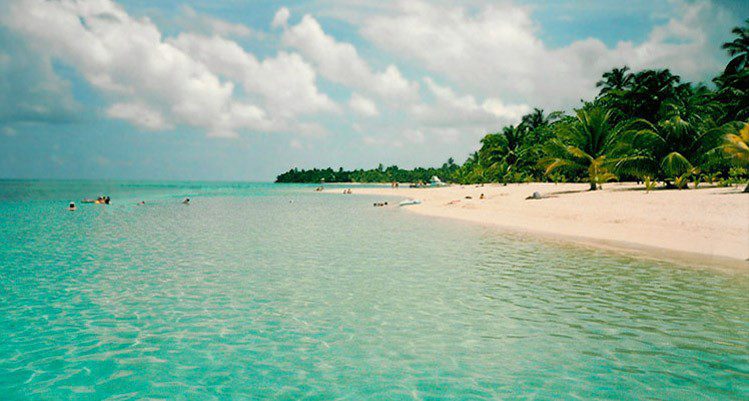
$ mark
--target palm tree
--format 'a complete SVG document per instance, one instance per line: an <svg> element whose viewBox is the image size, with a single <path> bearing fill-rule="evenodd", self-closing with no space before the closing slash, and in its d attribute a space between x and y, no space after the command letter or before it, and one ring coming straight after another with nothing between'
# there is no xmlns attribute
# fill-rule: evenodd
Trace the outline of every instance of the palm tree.
<svg viewBox="0 0 749 401"><path fill-rule="evenodd" d="M602 79L596 83L596 87L601 87L599 97L603 96L613 91L622 91L629 87L633 80L633 75L630 71L629 67L624 66L621 68L614 68L610 71L603 74Z"/></svg>
<svg viewBox="0 0 749 401"><path fill-rule="evenodd" d="M658 121L659 117L658 113L662 103L676 97L677 89L681 79L678 75L674 75L667 69L661 70L644 70L634 75L633 79L634 81L632 89L628 94L628 98L632 108L630 116L645 119L652 122Z"/></svg>
<svg viewBox="0 0 749 401"><path fill-rule="evenodd" d="M626 147L622 140L629 129L628 124L623 123L612 125L610 121L612 112L601 107L591 105L576 111L577 117L575 121L565 124L560 124L556 131L557 137L546 144L545 150L549 156L541 161L547 175L560 168L585 169L587 173L591 191L598 189L601 183L617 178L609 169L611 165L626 157L625 151Z"/></svg>
<svg viewBox="0 0 749 401"><path fill-rule="evenodd" d="M736 128L736 133L729 133L724 136L724 143L723 148L726 154L728 154L735 163L743 167L749 167L749 123L743 123L743 128L740 129ZM745 193L749 193L749 182L743 191Z"/></svg>
<svg viewBox="0 0 749 401"><path fill-rule="evenodd" d="M724 111L722 122L728 122L736 120L741 121L745 121L749 120L749 68L746 68L734 74L723 74L713 79L718 89L715 99L721 106Z"/></svg>
<svg viewBox="0 0 749 401"><path fill-rule="evenodd" d="M738 37L733 40L733 41L722 44L722 49L726 49L732 58L725 68L725 74L728 75L737 73L749 67L749 19L745 20L747 26L741 27L734 27L731 32Z"/></svg>
<svg viewBox="0 0 749 401"><path fill-rule="evenodd" d="M688 84L678 85L674 98L664 101L659 112L665 119L677 116L690 120L696 118L701 120L710 118L717 119L721 117L723 113L721 102L716 101L714 92L701 83L695 86Z"/></svg>
<svg viewBox="0 0 749 401"><path fill-rule="evenodd" d="M615 110L612 117L612 124L631 118L642 118L654 123L659 121L659 112L662 104L675 98L679 92L683 92L684 85L680 85L681 78L671 73L669 69L655 70L645 70L633 73L626 67L616 68L611 71L604 73L597 86L602 88L596 100L597 104L604 105Z"/></svg>
<svg viewBox="0 0 749 401"><path fill-rule="evenodd" d="M536 141L544 139L541 130L560 120L564 117L564 112L560 111L555 111L545 115L544 109L534 108L532 112L523 116L520 123L517 128L524 131L524 136L528 139Z"/></svg>
<svg viewBox="0 0 749 401"><path fill-rule="evenodd" d="M534 108L532 112L523 116L521 120L520 127L529 131L533 131L550 123L550 119L553 117L554 113L545 116L544 109Z"/></svg>
<svg viewBox="0 0 749 401"><path fill-rule="evenodd" d="M482 171L481 176L483 176L485 171L498 171L503 158L503 153L499 150L504 148L502 134L498 133L491 133L484 136L480 141L481 147L478 152L478 161L477 166L480 166Z"/></svg>
<svg viewBox="0 0 749 401"><path fill-rule="evenodd" d="M666 182L667 187L672 187L672 181L680 188L685 187L687 177L698 174L702 168L709 168L716 158L714 152L709 152L716 146L721 134L725 131L710 120L702 120L699 115L691 115L691 121L679 114L678 110L674 109L669 112L669 117L654 125L644 120L640 120L647 128L631 131L626 139L630 146L630 157L620 160L616 165L617 171L626 172L643 178L660 179Z"/></svg>
<svg viewBox="0 0 749 401"><path fill-rule="evenodd" d="M503 159L508 165L512 165L516 164L520 157L520 154L522 150L524 131L511 125L503 128L501 139L501 144L502 148L495 150L501 153Z"/></svg>
<svg viewBox="0 0 749 401"><path fill-rule="evenodd" d="M529 131L520 127L510 126L504 127L501 133L495 133L486 135L481 141L482 147L479 151L480 157L485 168L500 180L506 182L512 173L514 173L525 162L524 158L530 148L524 139Z"/></svg>
<svg viewBox="0 0 749 401"><path fill-rule="evenodd" d="M732 58L727 65L724 72L713 80L717 86L718 90L715 98L722 104L725 111L725 116L722 122L728 122L732 120L744 121L749 120L749 19L747 19L745 27L736 27L731 31L737 36L733 41L724 43L722 46Z"/></svg>

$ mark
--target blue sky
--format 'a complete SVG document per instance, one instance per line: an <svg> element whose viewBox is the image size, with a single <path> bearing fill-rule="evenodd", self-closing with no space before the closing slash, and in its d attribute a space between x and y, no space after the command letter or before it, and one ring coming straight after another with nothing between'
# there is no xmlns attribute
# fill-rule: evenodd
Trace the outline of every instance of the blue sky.
<svg viewBox="0 0 749 401"><path fill-rule="evenodd" d="M291 167L338 166L353 168L395 164L404 167L440 164L450 156L462 162L483 135L515 122L531 108L570 110L595 93L594 84L603 71L626 64L634 68L669 68L691 81L709 81L728 60L718 47L749 12L749 4L738 1L487 1L377 2L328 0L285 2L263 1L60 1L10 0L0 4L0 178L66 178L244 180L267 181Z"/></svg>

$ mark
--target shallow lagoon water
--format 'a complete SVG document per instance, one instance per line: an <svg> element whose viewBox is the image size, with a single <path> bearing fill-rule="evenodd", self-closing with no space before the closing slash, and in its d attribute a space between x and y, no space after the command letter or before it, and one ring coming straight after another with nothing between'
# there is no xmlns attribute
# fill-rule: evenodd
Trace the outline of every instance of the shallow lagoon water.
<svg viewBox="0 0 749 401"><path fill-rule="evenodd" d="M601 250L557 244L471 225L413 215L395 207L372 208L373 198L314 193L309 186L214 183L0 181L0 392L5 400L254 399L478 399L597 399L740 400L749 398L749 273L640 260ZM80 205L77 212L66 211L67 202L109 193L113 205ZM178 203L188 195L194 202L187 207Z"/></svg>

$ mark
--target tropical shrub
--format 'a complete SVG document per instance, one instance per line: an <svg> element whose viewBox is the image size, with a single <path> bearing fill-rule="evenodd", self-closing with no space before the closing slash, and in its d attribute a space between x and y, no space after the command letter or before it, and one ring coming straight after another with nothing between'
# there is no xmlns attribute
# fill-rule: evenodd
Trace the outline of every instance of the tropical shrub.
<svg viewBox="0 0 749 401"><path fill-rule="evenodd" d="M558 126L556 131L557 137L546 143L545 152L548 156L541 161L547 175L560 168L564 168L587 172L587 180L590 184L590 190L595 190L604 182L615 180L616 176L610 169L614 164L627 158L626 150L627 146L623 141L630 126L627 122L611 125L612 111L595 105L590 105L576 111L577 119Z"/></svg>

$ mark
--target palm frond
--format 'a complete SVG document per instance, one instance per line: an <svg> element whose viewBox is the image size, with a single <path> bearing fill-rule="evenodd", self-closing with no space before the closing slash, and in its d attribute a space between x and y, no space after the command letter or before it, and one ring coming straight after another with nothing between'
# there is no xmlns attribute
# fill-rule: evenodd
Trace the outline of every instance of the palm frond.
<svg viewBox="0 0 749 401"><path fill-rule="evenodd" d="M693 169L692 165L684 156L677 152L671 152L662 159L661 163L661 167L665 174L670 177L677 177L682 175Z"/></svg>
<svg viewBox="0 0 749 401"><path fill-rule="evenodd" d="M575 146L566 146L566 152L576 158L585 159L592 162L593 158L593 157L581 149Z"/></svg>
<svg viewBox="0 0 749 401"><path fill-rule="evenodd" d="M725 135L723 149L725 153L739 164L744 165L749 165L749 124L745 123L743 127L736 133L730 133Z"/></svg>
<svg viewBox="0 0 749 401"><path fill-rule="evenodd" d="M553 159L545 160L545 165L546 165L544 174L548 175L555 170L561 167L570 166L574 164L569 161L562 159L557 158Z"/></svg>

